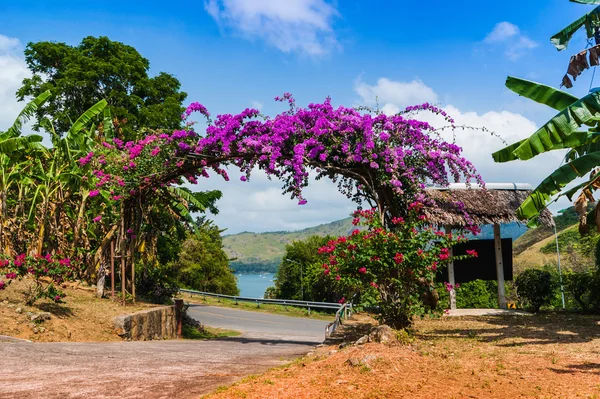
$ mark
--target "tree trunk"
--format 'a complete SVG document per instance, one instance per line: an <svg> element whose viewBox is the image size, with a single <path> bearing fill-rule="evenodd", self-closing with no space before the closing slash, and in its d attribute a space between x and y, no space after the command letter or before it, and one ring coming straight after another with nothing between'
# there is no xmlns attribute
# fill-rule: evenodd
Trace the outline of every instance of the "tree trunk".
<svg viewBox="0 0 600 399"><path fill-rule="evenodd" d="M47 199L44 199L44 201L42 207L42 211L40 219L40 223L38 227L39 229L38 237L37 254L41 256L42 255L44 239L45 235L45 222L47 210Z"/></svg>
<svg viewBox="0 0 600 399"><path fill-rule="evenodd" d="M77 248L77 247L79 240L79 231L80 231L83 220L85 209L86 199L87 201L88 195L83 193L79 209L78 215L74 229L72 252L74 254Z"/></svg>

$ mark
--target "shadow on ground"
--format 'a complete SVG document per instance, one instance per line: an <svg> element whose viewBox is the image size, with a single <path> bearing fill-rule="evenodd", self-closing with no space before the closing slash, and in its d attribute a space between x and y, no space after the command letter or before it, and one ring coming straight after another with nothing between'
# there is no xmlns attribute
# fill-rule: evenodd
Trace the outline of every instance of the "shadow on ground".
<svg viewBox="0 0 600 399"><path fill-rule="evenodd" d="M415 336L421 339L426 340L445 338L453 338L476 339L483 342L491 342L502 347L516 347L530 345L566 343L584 343L600 338L600 328L599 324L600 316L554 313L541 313L530 316L515 316L511 315L495 316L464 317L448 319L441 323L436 323L433 328L420 329L415 332ZM455 328L456 324L451 322L460 319L462 328Z"/></svg>
<svg viewBox="0 0 600 399"><path fill-rule="evenodd" d="M39 310L53 314L53 315L61 318L65 318L73 316L73 312L71 308L63 304L49 303L41 303L35 305Z"/></svg>
<svg viewBox="0 0 600 399"><path fill-rule="evenodd" d="M319 344L320 342L305 340L307 341L300 340L286 339L268 338L264 338L248 336L240 336L236 337L231 337L215 338L210 341L221 341L234 342L244 344L253 344L257 343L263 345L275 346L276 345L300 345L312 347Z"/></svg>

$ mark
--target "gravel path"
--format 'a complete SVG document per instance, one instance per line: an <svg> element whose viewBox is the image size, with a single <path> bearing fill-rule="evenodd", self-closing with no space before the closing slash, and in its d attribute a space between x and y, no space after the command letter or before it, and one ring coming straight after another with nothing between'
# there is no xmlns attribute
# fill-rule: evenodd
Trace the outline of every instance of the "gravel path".
<svg viewBox="0 0 600 399"><path fill-rule="evenodd" d="M202 321L202 311L217 319L205 324L222 327L226 324L236 323L241 328L246 319L249 326L243 336L205 341L186 341L182 340L135 342L97 343L50 343L0 342L0 398L193 398L213 390L218 386L231 383L245 376L261 372L269 368L283 364L296 357L306 353L324 339L324 326L327 322L310 320L307 327L302 328L305 319L234 310L232 314L227 312L226 322L218 323L218 315L222 308L206 307L190 314ZM267 316L268 320L259 321Z"/></svg>

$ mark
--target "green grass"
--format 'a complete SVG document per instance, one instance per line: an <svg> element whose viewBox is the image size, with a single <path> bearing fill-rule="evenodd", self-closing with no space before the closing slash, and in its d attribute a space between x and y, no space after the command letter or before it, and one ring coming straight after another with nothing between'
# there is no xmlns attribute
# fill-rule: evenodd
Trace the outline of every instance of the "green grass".
<svg viewBox="0 0 600 399"><path fill-rule="evenodd" d="M225 299L219 299L208 297L204 298L200 296L191 296L185 293L182 297L190 302L206 304L213 306L218 306L265 313L276 314L288 316L310 318L322 320L331 320L335 317L334 308L331 313L323 311L319 311L311 309L310 315L307 309L299 307L267 304L261 304L257 308L257 304L248 302L238 302L238 304L231 300Z"/></svg>
<svg viewBox="0 0 600 399"><path fill-rule="evenodd" d="M187 339L191 339L202 340L219 338L239 336L241 332L233 330L219 329L221 328L206 327L206 326L201 329L198 329L188 325L184 325L182 330L183 338Z"/></svg>

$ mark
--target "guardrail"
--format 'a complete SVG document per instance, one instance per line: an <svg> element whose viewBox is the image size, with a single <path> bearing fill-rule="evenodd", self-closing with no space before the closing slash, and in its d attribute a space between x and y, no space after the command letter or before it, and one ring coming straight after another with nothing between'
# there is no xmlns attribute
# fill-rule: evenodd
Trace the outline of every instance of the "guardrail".
<svg viewBox="0 0 600 399"><path fill-rule="evenodd" d="M335 320L326 326L326 336L329 337L341 323L342 318L348 318L352 312L352 303L341 304L337 303L320 302L278 299L259 298L255 298L218 294L185 289L180 289L180 293L185 293L191 296L196 295L206 297L212 297L233 300L236 304L239 302L250 302L258 304L271 304L285 306L290 306L307 307L309 315L311 309L338 309L335 315Z"/></svg>

